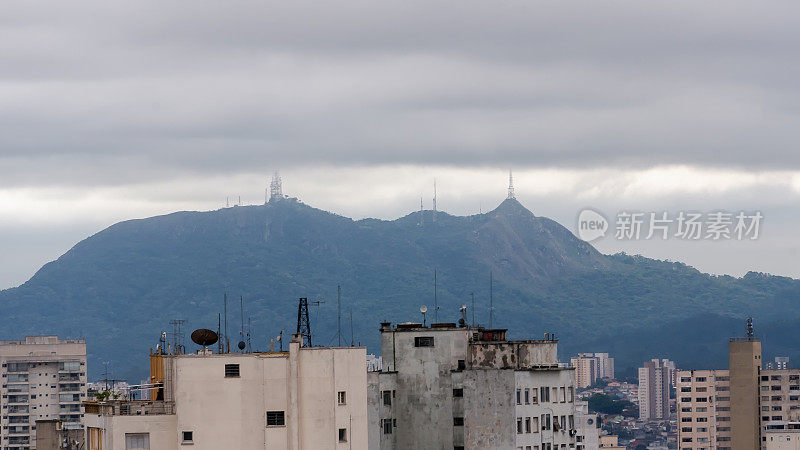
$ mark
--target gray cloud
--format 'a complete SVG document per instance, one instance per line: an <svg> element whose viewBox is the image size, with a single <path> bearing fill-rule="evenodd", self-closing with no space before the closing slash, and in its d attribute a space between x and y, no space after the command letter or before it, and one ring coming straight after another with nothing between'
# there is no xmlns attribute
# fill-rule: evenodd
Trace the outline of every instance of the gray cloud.
<svg viewBox="0 0 800 450"><path fill-rule="evenodd" d="M673 163L709 166L780 168L800 166L800 153L796 152L798 97L797 29L800 6L793 2L760 3L728 2L510 2L495 4L473 1L455 3L346 1L327 4L240 2L225 5L217 2L111 4L104 2L62 4L57 2L13 3L6 8L0 27L6 37L0 45L0 174L4 185L76 182L70 173L91 165L117 167L113 180L167 178L177 173L216 173L315 163L348 164L415 164L477 166L645 167ZM79 183L108 183L107 170L82 175Z"/></svg>

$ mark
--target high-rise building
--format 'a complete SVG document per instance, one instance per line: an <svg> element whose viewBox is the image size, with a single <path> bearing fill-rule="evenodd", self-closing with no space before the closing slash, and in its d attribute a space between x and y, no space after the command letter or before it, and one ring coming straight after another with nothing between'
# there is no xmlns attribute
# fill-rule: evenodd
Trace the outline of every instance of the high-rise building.
<svg viewBox="0 0 800 450"><path fill-rule="evenodd" d="M731 410L732 446L735 450L743 449L757 449L760 445L760 404L759 385L761 365L761 342L751 337L745 338L733 338L729 343L729 361Z"/></svg>
<svg viewBox="0 0 800 450"><path fill-rule="evenodd" d="M645 420L665 420L669 418L670 410L669 401L671 388L675 370L675 365L672 361L665 359L653 359L644 363L643 367L638 369L639 387L638 392L639 414L640 419Z"/></svg>
<svg viewBox="0 0 800 450"><path fill-rule="evenodd" d="M506 340L506 330L433 323L430 327L417 323L392 324L383 322L381 329L383 371L369 373L370 449L437 449L494 448L531 450L584 449L588 443L597 443L596 417L576 405L574 391L574 369L557 361L557 340L548 337L540 340Z"/></svg>
<svg viewBox="0 0 800 450"><path fill-rule="evenodd" d="M3 449L24 450L36 448L36 421L58 420L68 428L82 428L83 403L86 399L86 345L83 339L60 339L56 336L30 336L22 340L0 341L0 376L2 380L2 396L0 406L2 413L0 433L0 445Z"/></svg>
<svg viewBox="0 0 800 450"><path fill-rule="evenodd" d="M614 378L614 358L610 358L608 353L580 353L575 357L571 358L571 364L575 369L576 388L586 388L596 383L598 379L607 378Z"/></svg>
<svg viewBox="0 0 800 450"><path fill-rule="evenodd" d="M761 343L753 336L752 323L748 322L748 337L731 339L729 343L729 370L699 370L679 372L677 397L679 428L678 443L681 450L751 450L766 449L769 443L767 430L778 430L784 421L800 421L800 369L761 369Z"/></svg>

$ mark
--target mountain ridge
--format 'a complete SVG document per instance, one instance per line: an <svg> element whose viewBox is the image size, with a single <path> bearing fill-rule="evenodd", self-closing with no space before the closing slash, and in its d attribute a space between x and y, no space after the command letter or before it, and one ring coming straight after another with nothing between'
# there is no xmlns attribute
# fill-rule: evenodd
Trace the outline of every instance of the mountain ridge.
<svg viewBox="0 0 800 450"><path fill-rule="evenodd" d="M512 336L521 337L556 331L562 338L562 358L605 336L640 334L671 321L678 323L709 313L729 320L751 315L768 323L800 317L791 313L800 298L800 281L752 272L742 277L706 275L686 264L623 254L604 255L553 220L533 214L515 199L507 199L485 214L458 217L443 212L417 211L394 220L366 219L355 220L303 204L295 199L282 199L262 205L240 206L210 211L185 211L119 222L79 242L59 258L42 266L25 284L0 292L0 302L8 312L0 321L7 338L46 331L89 338L90 361L115 361L118 375L133 379L143 373L144 355L173 318L188 318L190 328L214 328L226 292L235 311L236 296L244 299L246 316L253 317L254 348L265 349L268 341L282 329L291 330L295 324L297 296L326 301L311 310L316 344L326 345L336 335L335 286L343 285L344 318L353 310L355 335L373 351L377 350L377 325L381 320L402 321L416 319L418 306L439 299L439 313L430 307L429 320L439 314L453 322L462 303L471 308L471 292L476 293L476 320L488 326L489 276L492 272L495 326L508 327ZM228 335L239 333L242 323L230 326ZM634 355L631 342L619 352ZM438 289L434 295L434 270Z"/></svg>

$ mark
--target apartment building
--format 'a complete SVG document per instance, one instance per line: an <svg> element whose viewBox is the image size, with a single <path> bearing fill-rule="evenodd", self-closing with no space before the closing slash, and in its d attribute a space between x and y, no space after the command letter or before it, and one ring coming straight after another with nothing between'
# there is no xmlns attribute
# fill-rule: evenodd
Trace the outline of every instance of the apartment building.
<svg viewBox="0 0 800 450"><path fill-rule="evenodd" d="M678 438L679 448L684 450L697 449L717 450L746 449L766 449L769 441L767 432L775 422L800 421L800 369L761 369L761 343L752 336L732 339L729 344L729 370L695 370L678 372Z"/></svg>
<svg viewBox="0 0 800 450"><path fill-rule="evenodd" d="M614 358L609 357L609 353L579 353L577 357L571 358L571 365L575 370L576 387L583 389L594 384L598 379L614 377Z"/></svg>
<svg viewBox="0 0 800 450"><path fill-rule="evenodd" d="M643 420L665 420L669 418L670 412L669 399L675 371L675 366L674 362L664 359L653 359L644 363L643 367L638 369L639 386L638 391L639 417Z"/></svg>
<svg viewBox="0 0 800 450"><path fill-rule="evenodd" d="M506 330L469 327L462 321L460 326L453 323L432 324L428 327L418 323L381 324L383 371L369 373L369 437L371 449L429 448L434 449L497 448L524 450L584 449L597 442L596 417L575 402L574 369L557 361L557 340L548 337L541 340L506 340Z"/></svg>
<svg viewBox="0 0 800 450"><path fill-rule="evenodd" d="M720 450L730 450L732 437L731 422L730 376L728 370L685 370L677 373L678 442L679 448L683 450L715 449Z"/></svg>
<svg viewBox="0 0 800 450"><path fill-rule="evenodd" d="M196 354L172 355L155 354L151 356L151 379L156 385L149 401L121 401L86 404L87 448L91 450L113 450L142 449L175 450L190 445L193 450L218 450L224 448L247 450L280 448L293 449L367 450L367 390L366 349L362 347L302 347L300 336L294 336L287 352L263 353L231 353L215 354L203 350Z"/></svg>
<svg viewBox="0 0 800 450"><path fill-rule="evenodd" d="M765 450L800 450L800 422L796 421L777 421L768 423L764 431L764 446Z"/></svg>
<svg viewBox="0 0 800 450"><path fill-rule="evenodd" d="M74 428L82 427L83 412L82 402L86 400L86 345L83 339L60 339L56 336L30 336L22 340L0 341L0 380L2 380L0 402L0 447L4 450L23 450L36 449L36 421L57 420Z"/></svg>

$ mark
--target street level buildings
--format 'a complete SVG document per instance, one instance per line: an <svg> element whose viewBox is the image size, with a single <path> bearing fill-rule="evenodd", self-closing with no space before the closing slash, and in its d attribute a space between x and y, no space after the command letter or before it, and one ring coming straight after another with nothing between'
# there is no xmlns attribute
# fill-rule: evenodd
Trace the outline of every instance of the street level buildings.
<svg viewBox="0 0 800 450"><path fill-rule="evenodd" d="M86 345L83 339L60 339L56 336L30 336L22 340L0 341L0 378L2 382L0 404L2 415L0 422L0 447L4 450L31 450L37 448L36 421L57 421L70 428L80 428L84 411L81 403L86 400Z"/></svg>

